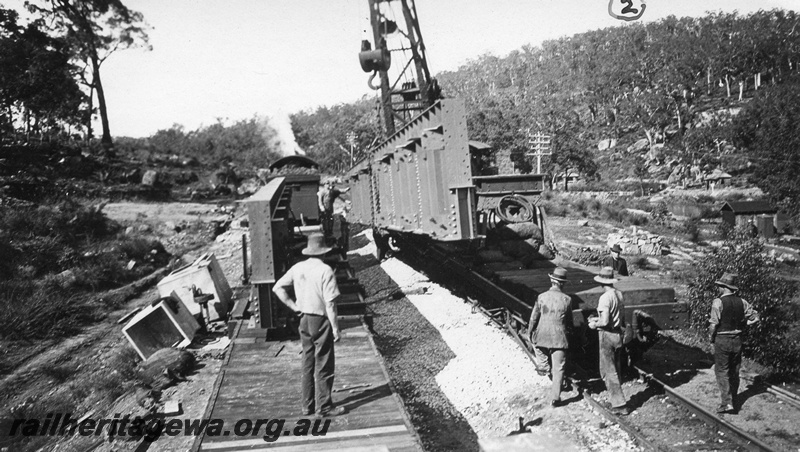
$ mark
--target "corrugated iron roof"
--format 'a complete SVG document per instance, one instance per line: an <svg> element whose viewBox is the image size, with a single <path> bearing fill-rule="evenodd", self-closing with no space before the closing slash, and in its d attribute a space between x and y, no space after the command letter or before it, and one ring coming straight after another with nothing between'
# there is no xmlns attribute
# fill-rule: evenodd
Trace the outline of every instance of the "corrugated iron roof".
<svg viewBox="0 0 800 452"><path fill-rule="evenodd" d="M773 207L766 201L739 201L737 202L727 202L721 207L720 211L733 211L734 213L743 214L768 213L777 213L777 208Z"/></svg>

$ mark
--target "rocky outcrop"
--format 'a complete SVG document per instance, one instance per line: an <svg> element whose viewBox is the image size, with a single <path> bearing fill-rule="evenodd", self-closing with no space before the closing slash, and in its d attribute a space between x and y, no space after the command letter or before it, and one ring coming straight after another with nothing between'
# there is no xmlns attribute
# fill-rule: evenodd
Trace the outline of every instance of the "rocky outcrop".
<svg viewBox="0 0 800 452"><path fill-rule="evenodd" d="M666 243L661 236L649 232L635 227L628 229L622 229L615 233L609 233L607 241L609 248L615 244L619 244L622 249L622 254L633 255L661 255L670 253L670 247Z"/></svg>

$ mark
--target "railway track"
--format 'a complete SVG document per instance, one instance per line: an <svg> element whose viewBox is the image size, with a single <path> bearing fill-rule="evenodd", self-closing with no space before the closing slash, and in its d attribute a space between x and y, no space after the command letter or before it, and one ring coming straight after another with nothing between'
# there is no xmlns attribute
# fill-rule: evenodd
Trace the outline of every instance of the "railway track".
<svg viewBox="0 0 800 452"><path fill-rule="evenodd" d="M590 382L586 371L578 367L576 372L585 376L581 379L570 379L572 384L578 387L583 398L592 408L609 421L617 424L633 438L640 447L650 451L692 450L739 451L750 451L771 452L776 450L755 436L739 428L679 393L656 377L638 368L639 372L646 377L647 384L665 395L677 405L677 411L683 414L675 417L682 419L678 427L672 422L662 422L655 424L642 425L631 417L616 414L598 400L596 396L589 392ZM501 327L515 340L531 361L535 362L534 356L525 342L510 325L510 316L503 315L502 311L484 309L472 301L475 311L481 312ZM664 429L674 430L674 434L666 435L672 439L669 443L655 439L648 435L648 431L657 430L663 433ZM790 393L786 398L797 397Z"/></svg>
<svg viewBox="0 0 800 452"><path fill-rule="evenodd" d="M742 375L741 378L753 385L759 386L769 393L773 395L783 402L791 406L800 410L800 394L791 391L771 384L762 380L760 377L754 377L747 375Z"/></svg>
<svg viewBox="0 0 800 452"><path fill-rule="evenodd" d="M654 421L652 416L637 416L637 410L630 416L620 416L613 413L598 399L604 389L598 378L591 379L588 373L576 365L571 383L579 388L584 400L605 418L621 427L644 449L656 451L682 450L769 451L777 450L759 438L740 428L678 392L656 375L637 368L644 377L644 383L635 382L625 388L626 394L637 399L638 409L647 402L647 411L658 411L658 419ZM480 301L487 293L509 299L516 298L491 281L474 273L475 281L458 280L456 287L463 291L467 285L477 289L485 295L472 294L465 297L472 305L475 312L480 312L507 332L531 360L535 362L529 343L519 332L527 320L506 307L500 307L496 304L488 306ZM429 273L440 273L442 268L454 269L464 264L440 249L422 249L405 242L401 247L405 256L415 268L422 269ZM758 381L754 381L760 386L792 407L800 409L800 396L784 389ZM461 268L455 273L466 274L467 268ZM524 304L523 300L515 299L519 303Z"/></svg>

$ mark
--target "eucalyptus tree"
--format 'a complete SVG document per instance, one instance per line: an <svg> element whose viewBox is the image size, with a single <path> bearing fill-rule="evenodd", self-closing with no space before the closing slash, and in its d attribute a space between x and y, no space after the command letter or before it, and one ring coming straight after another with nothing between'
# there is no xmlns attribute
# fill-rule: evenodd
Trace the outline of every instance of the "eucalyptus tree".
<svg viewBox="0 0 800 452"><path fill-rule="evenodd" d="M23 25L19 23L18 12L0 8L0 116L0 126L3 134L11 134L20 123L27 133L62 131L70 125L80 125L85 98L74 78L75 67L70 62L71 54L65 39L50 36L45 32L42 20L35 20Z"/></svg>
<svg viewBox="0 0 800 452"><path fill-rule="evenodd" d="M101 77L101 67L108 57L119 50L141 47L150 48L148 43L147 26L141 13L131 10L119 0L32 0L25 3L30 11L50 20L54 31L67 39L72 46L77 60L83 63L82 81L90 90L90 103L96 91L102 127L102 136L101 143L106 147L110 147L112 143L105 93ZM87 126L91 137L91 123L89 119Z"/></svg>

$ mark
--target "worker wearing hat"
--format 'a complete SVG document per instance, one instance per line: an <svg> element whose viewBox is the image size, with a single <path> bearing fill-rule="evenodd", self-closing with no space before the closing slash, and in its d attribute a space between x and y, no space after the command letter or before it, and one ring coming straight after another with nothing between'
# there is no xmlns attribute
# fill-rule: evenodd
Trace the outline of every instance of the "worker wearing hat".
<svg viewBox="0 0 800 452"><path fill-rule="evenodd" d="M620 256L622 249L618 243L613 245L610 249L610 255L605 258L602 265L604 267L611 267L613 271L617 274L621 276L629 276L629 273L626 260Z"/></svg>
<svg viewBox="0 0 800 452"><path fill-rule="evenodd" d="M568 332L572 326L572 304L570 296L562 292L562 287L567 281L565 268L557 267L549 276L551 283L551 289L539 295L533 309L529 324L529 337L537 350L537 356L541 356L537 370L541 374L551 373L552 382L550 403L554 407L560 406L562 402L560 396L563 381L568 345Z"/></svg>
<svg viewBox="0 0 800 452"><path fill-rule="evenodd" d="M737 408L735 404L739 386L739 373L742 357L742 343L741 334L746 326L760 321L758 315L749 303L737 295L738 289L735 285L735 275L726 272L719 280L715 281L719 291L719 297L712 300L710 319L710 341L714 346L715 372L722 402L716 411L720 413L735 413Z"/></svg>
<svg viewBox="0 0 800 452"><path fill-rule="evenodd" d="M302 347L301 385L302 389L302 415L309 415L315 412L322 416L333 416L345 413L344 407L334 407L332 401L335 362L334 351L334 342L338 342L340 338L335 301L340 294L333 269L320 259L332 249L326 246L324 234L314 233L309 236L307 245L301 252L309 258L291 267L275 284L273 291L280 300L293 311L301 315L299 327ZM285 288L290 286L294 287L295 299L292 299Z"/></svg>
<svg viewBox="0 0 800 452"><path fill-rule="evenodd" d="M604 266L594 280L602 285L604 292L599 298L597 310L599 316L590 318L588 326L598 331L599 349L599 369L608 391L612 412L623 415L628 414L627 403L621 387L620 378L621 351L623 343L623 333L625 328L623 294L613 286L618 280L614 278L613 268Z"/></svg>

